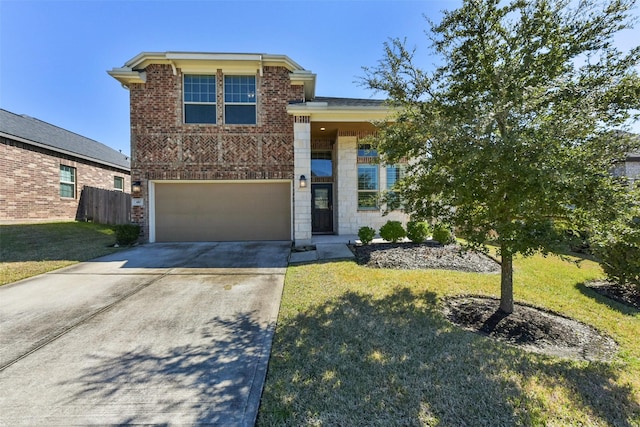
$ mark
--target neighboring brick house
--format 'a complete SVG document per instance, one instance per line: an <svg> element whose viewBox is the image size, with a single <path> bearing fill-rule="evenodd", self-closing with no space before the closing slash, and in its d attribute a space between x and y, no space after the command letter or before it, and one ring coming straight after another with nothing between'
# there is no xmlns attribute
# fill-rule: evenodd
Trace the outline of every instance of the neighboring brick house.
<svg viewBox="0 0 640 427"><path fill-rule="evenodd" d="M402 167L380 167L375 160L375 154L361 140L375 131L372 121L387 119L389 111L382 101L315 97L316 76L284 55L168 52L138 54L121 68L114 68L108 73L130 90L132 180L141 184L139 193L134 194L133 220L142 225L145 241L293 240L299 245L309 242L313 234L356 234L361 226L379 227L389 219L407 220L402 212L393 212L384 218L374 199L400 176Z"/></svg>
<svg viewBox="0 0 640 427"><path fill-rule="evenodd" d="M87 186L128 192L131 185L129 160L125 155L98 142L28 116L16 114L0 109L0 218L0 222L25 222L49 220L75 220L79 199L83 186Z"/></svg>

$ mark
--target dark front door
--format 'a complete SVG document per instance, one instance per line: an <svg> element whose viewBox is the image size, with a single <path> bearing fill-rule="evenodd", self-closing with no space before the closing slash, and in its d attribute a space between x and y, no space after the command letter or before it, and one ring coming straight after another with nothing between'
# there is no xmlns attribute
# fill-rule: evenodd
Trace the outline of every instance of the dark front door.
<svg viewBox="0 0 640 427"><path fill-rule="evenodd" d="M312 233L333 233L333 211L332 188L332 184L312 184L311 188L312 196Z"/></svg>

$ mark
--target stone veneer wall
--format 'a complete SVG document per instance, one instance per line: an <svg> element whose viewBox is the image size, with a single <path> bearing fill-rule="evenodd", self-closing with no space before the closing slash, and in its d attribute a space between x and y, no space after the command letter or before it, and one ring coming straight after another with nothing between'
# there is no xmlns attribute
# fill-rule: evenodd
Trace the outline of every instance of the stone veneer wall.
<svg viewBox="0 0 640 427"><path fill-rule="evenodd" d="M357 185L358 181L357 170L357 152L358 136L343 136L339 135L337 139L337 187L336 192L338 213L337 218L337 228L338 234L357 234L360 227L369 226L377 230L389 220L396 220L402 222L405 227L409 217L401 211L394 211L386 216L382 216L382 212L377 210L373 211L359 211L357 205ZM385 167L379 167L379 181L380 189L383 190L386 183L386 171Z"/></svg>
<svg viewBox="0 0 640 427"><path fill-rule="evenodd" d="M131 185L129 172L66 155L11 139L0 137L0 174L3 178L0 182L0 222L24 222L54 220L75 220L80 195L83 185L112 190L114 189L114 176L124 177L124 190L128 193ZM60 164L76 168L76 198L60 198Z"/></svg>
<svg viewBox="0 0 640 427"><path fill-rule="evenodd" d="M141 182L143 206L133 208L132 215L133 221L141 224L145 240L149 235L149 208L148 181L154 180L245 180L294 179L294 140L293 117L287 114L287 106L290 101L302 101L304 87L291 84L288 70L283 67L264 67L261 77L256 69L257 125L225 125L223 121L223 74L221 70L211 70L217 77L217 124L183 124L182 70L177 69L175 73L169 64L152 64L146 68L146 83L130 85L132 155L132 180Z"/></svg>
<svg viewBox="0 0 640 427"><path fill-rule="evenodd" d="M311 142L310 119L308 116L296 116L294 127L294 141L295 167L294 174L295 178L293 187L294 191L294 240L297 246L311 244L312 230L311 199ZM300 188L299 179L302 174L307 178L307 188Z"/></svg>

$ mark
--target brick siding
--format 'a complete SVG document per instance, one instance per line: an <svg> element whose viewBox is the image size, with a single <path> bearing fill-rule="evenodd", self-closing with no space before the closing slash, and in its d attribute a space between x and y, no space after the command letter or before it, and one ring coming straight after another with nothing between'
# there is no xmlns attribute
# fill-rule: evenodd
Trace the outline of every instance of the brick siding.
<svg viewBox="0 0 640 427"><path fill-rule="evenodd" d="M144 236L148 239L148 226L147 209L149 201L147 192L148 180L228 180L293 179L294 165L293 138L293 118L287 114L287 106L290 101L301 101L303 97L303 87L290 84L289 71L285 67L265 66L261 77L256 70L257 125L224 125L223 74L221 70L211 70L216 74L217 106L217 124L183 124L182 71L165 64L151 64L146 69L146 84L130 84L131 129L132 145L132 181L141 181L144 206L132 208L132 220L142 225Z"/></svg>
<svg viewBox="0 0 640 427"><path fill-rule="evenodd" d="M0 222L23 222L49 220L75 220L81 190L84 185L113 190L115 176L124 177L124 192L129 192L131 182L128 172L73 157L10 139L0 137L0 176L4 177L0 185ZM60 164L76 168L76 198L60 198Z"/></svg>

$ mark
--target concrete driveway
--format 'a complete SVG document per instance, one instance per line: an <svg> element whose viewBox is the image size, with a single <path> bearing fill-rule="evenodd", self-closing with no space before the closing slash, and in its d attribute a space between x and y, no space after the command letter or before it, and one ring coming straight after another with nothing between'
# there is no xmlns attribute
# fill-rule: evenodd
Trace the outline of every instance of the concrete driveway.
<svg viewBox="0 0 640 427"><path fill-rule="evenodd" d="M0 425L54 425L129 424L174 425L178 424L253 425L257 413L279 306L290 247L290 242L248 242L238 243L149 244L9 285L0 287Z"/></svg>

